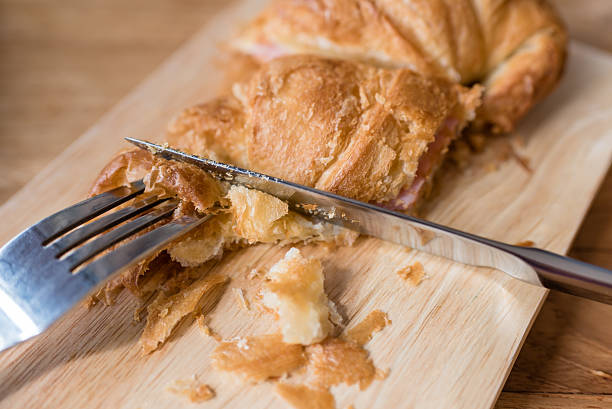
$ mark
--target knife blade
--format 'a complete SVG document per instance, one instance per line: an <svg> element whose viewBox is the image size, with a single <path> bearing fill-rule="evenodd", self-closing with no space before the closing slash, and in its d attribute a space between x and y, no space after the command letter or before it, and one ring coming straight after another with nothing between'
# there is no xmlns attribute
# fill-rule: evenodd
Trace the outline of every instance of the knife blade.
<svg viewBox="0 0 612 409"><path fill-rule="evenodd" d="M179 161L197 166L219 180L263 191L287 202L291 210L313 218L345 227L360 233L436 255L468 265L495 268L515 278L531 284L555 289L603 302L612 304L612 271L537 248L516 246L489 239L367 203L355 200L242 168L193 155L172 148L133 138L124 139L162 159Z"/></svg>

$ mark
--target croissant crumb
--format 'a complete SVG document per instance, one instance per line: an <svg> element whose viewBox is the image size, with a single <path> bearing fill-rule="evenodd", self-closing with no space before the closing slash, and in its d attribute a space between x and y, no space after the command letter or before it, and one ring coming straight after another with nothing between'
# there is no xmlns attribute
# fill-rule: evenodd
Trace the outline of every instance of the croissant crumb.
<svg viewBox="0 0 612 409"><path fill-rule="evenodd" d="M195 377L191 380L176 380L166 389L170 392L187 398L192 403L201 403L214 398L215 394L214 390L209 385L201 383Z"/></svg>
<svg viewBox="0 0 612 409"><path fill-rule="evenodd" d="M275 393L280 397L294 409L334 409L336 408L334 396L332 394L328 389L314 388L304 385L296 385L280 382L275 385Z"/></svg>
<svg viewBox="0 0 612 409"><path fill-rule="evenodd" d="M423 265L418 261L410 265L406 266L396 271L396 273L402 280L409 281L412 285L417 286L422 282L425 277L425 271Z"/></svg>
<svg viewBox="0 0 612 409"><path fill-rule="evenodd" d="M278 314L284 342L295 344L308 345L325 339L333 327L329 319L330 314L329 301L324 291L324 279L320 261L316 259L305 259L297 248L292 248L286 253L285 257L274 265L267 274L268 281L263 292L263 301L265 306L273 310Z"/></svg>
<svg viewBox="0 0 612 409"><path fill-rule="evenodd" d="M346 333L345 338L359 345L364 345L372 339L373 334L382 330L392 323L387 314L379 310L371 311L365 319L353 327L347 330Z"/></svg>
<svg viewBox="0 0 612 409"><path fill-rule="evenodd" d="M306 357L302 346L283 342L281 334L244 337L221 341L211 355L212 364L215 369L235 373L248 382L257 383L262 381L281 377L304 365Z"/></svg>
<svg viewBox="0 0 612 409"><path fill-rule="evenodd" d="M140 339L140 344L144 354L148 354L152 352L165 342L179 322L186 316L195 312L202 298L210 291L214 288L226 282L228 278L220 274L213 274L215 275L206 276L196 281L183 290L171 296L167 296L161 291L147 308L148 313L146 325Z"/></svg>

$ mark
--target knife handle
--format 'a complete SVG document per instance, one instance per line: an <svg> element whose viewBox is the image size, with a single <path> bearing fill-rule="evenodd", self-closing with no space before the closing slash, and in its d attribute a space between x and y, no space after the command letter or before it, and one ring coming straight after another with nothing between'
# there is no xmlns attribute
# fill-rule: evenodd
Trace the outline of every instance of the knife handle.
<svg viewBox="0 0 612 409"><path fill-rule="evenodd" d="M612 304L612 271L581 261L536 248L505 245L505 250L520 258L534 268L544 286L567 293L609 304Z"/></svg>

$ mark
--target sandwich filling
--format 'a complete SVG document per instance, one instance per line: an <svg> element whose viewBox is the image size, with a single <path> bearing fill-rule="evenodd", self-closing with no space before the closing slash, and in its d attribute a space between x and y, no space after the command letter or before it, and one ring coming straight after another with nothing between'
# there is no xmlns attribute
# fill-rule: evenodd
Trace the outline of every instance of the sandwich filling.
<svg viewBox="0 0 612 409"><path fill-rule="evenodd" d="M402 188L396 198L382 203L376 204L394 211L409 212L426 196L427 188L431 184L436 172L442 163L446 153L452 141L458 137L460 133L459 121L455 118L449 117L444 121L442 125L436 133L434 141L428 144L426 153L419 160L415 178L411 184Z"/></svg>

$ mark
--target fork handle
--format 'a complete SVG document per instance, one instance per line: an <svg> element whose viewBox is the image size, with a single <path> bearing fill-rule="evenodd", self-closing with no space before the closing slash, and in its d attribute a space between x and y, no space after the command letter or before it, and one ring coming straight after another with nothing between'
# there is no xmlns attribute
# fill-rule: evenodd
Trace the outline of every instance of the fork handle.
<svg viewBox="0 0 612 409"><path fill-rule="evenodd" d="M534 268L543 284L548 288L609 304L612 304L612 271L581 261L536 248L505 245L505 250L520 258Z"/></svg>

